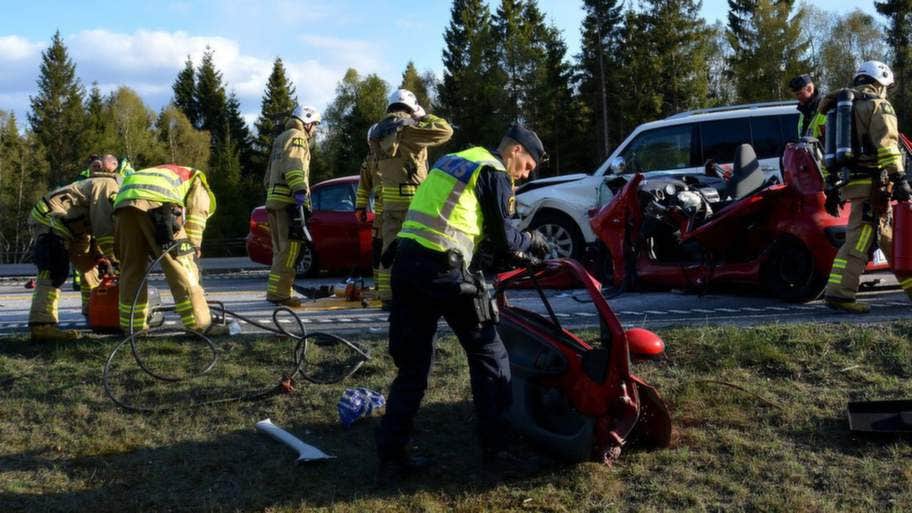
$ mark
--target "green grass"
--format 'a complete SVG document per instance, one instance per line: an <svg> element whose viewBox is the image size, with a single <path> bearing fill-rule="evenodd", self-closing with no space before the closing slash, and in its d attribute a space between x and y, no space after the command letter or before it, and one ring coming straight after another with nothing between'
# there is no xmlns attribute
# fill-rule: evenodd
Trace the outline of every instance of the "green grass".
<svg viewBox="0 0 912 513"><path fill-rule="evenodd" d="M234 511L445 512L531 511L540 512L705 512L912 512L912 446L908 439L864 439L848 434L844 410L849 399L912 398L912 322L863 327L844 325L793 325L746 329L730 328L673 329L659 332L669 345L667 361L635 365L635 372L657 387L671 410L675 428L672 448L655 451L627 449L613 469L594 463L568 465L547 460L498 479L479 471L467 370L462 352L452 338L443 338L429 391L417 421L416 450L439 461L433 470L396 490L374 488L373 431L377 418L362 420L346 431L339 424L335 404L347 386L365 386L385 392L394 372L383 340L367 340L376 357L341 385L310 385L299 382L295 393L255 402L239 402L190 408L187 402L232 397L272 386L290 364L291 351L286 342L270 337L231 338L212 372L189 383L161 387L136 370L127 350L115 360L113 385L120 397L136 403L180 405L175 409L149 414L128 413L112 404L101 388L101 369L116 341L104 339L65 345L34 345L20 339L0 339L0 512L21 511ZM208 353L198 342L143 341L150 365L176 375L206 366ZM253 431L254 422L266 418L339 458L326 462L294 467L291 450ZM337 355L323 348L316 357L332 363ZM716 379L738 385L750 393L708 382Z"/></svg>

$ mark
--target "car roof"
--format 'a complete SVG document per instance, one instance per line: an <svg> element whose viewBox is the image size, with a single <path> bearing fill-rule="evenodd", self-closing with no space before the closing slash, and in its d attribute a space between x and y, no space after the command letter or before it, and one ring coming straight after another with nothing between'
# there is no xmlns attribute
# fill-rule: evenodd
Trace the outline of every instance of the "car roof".
<svg viewBox="0 0 912 513"><path fill-rule="evenodd" d="M679 113L663 119L645 123L639 126L636 131L641 131L657 127L694 123L716 120L738 118L778 115L797 114L796 107L798 102L791 102L770 106L759 106L755 105L733 106L720 109L710 109Z"/></svg>
<svg viewBox="0 0 912 513"><path fill-rule="evenodd" d="M346 183L357 183L361 177L358 175L348 175L350 176L339 177L326 180L319 182L312 187L320 187L337 184Z"/></svg>

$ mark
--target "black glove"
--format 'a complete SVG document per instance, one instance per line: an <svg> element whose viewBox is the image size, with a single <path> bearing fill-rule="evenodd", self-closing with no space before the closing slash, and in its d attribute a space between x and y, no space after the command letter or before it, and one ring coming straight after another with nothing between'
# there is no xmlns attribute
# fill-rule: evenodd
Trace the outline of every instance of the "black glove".
<svg viewBox="0 0 912 513"><path fill-rule="evenodd" d="M892 199L901 202L909 201L912 196L912 187L903 173L897 173L890 178L893 183Z"/></svg>
<svg viewBox="0 0 912 513"><path fill-rule="evenodd" d="M532 255L540 259L546 258L551 252L551 245L543 235L536 230L529 232L531 240L527 251Z"/></svg>
<svg viewBox="0 0 912 513"><path fill-rule="evenodd" d="M513 261L516 266L530 268L538 267L542 265L542 260L534 256L527 252L516 251L518 252L512 252L511 256Z"/></svg>
<svg viewBox="0 0 912 513"><path fill-rule="evenodd" d="M834 217L839 217L839 211L844 202L842 197L840 188L833 187L827 187L824 191L826 199L825 202L825 209L828 214Z"/></svg>
<svg viewBox="0 0 912 513"><path fill-rule="evenodd" d="M108 258L104 257L100 257L96 259L95 263L99 274L102 275L113 274L113 267L111 262Z"/></svg>

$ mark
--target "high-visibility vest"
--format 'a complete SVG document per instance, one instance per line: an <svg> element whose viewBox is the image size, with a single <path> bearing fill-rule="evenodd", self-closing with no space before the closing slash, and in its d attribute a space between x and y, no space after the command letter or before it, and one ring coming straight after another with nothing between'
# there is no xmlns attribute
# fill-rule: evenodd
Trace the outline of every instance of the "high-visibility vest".
<svg viewBox="0 0 912 513"><path fill-rule="evenodd" d="M821 127L826 126L826 116L817 112L811 118L807 127L804 131L802 129L804 126L805 117L803 113L799 111L798 123L797 125L798 137L800 138L808 135L819 139L821 135Z"/></svg>
<svg viewBox="0 0 912 513"><path fill-rule="evenodd" d="M195 179L199 179L205 188L210 198L210 215L216 211L216 201L204 173L191 168L169 164L145 169L135 172L124 179L114 203L115 211L124 201L139 200L146 200L177 205L185 208L185 199Z"/></svg>
<svg viewBox="0 0 912 513"><path fill-rule="evenodd" d="M475 147L464 151L444 156L435 163L426 180L418 187L398 236L413 240L431 250L442 252L452 249L459 251L466 262L471 262L476 244L481 238L484 220L482 210L475 192L475 187L481 170L485 167L490 167L499 172L506 172L502 163L487 150L481 147Z"/></svg>

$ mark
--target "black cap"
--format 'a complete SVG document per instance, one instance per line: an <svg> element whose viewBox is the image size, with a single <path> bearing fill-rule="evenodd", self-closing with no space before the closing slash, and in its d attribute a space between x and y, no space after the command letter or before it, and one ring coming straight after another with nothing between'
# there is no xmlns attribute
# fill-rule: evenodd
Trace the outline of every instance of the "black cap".
<svg viewBox="0 0 912 513"><path fill-rule="evenodd" d="M813 82L812 77L808 74L802 74L791 79L788 84L789 87L792 92L796 92L800 90L809 84Z"/></svg>
<svg viewBox="0 0 912 513"><path fill-rule="evenodd" d="M548 156L540 139L535 132L526 128L519 124L513 124L508 130L505 136L517 142L532 156L537 166L548 161Z"/></svg>

